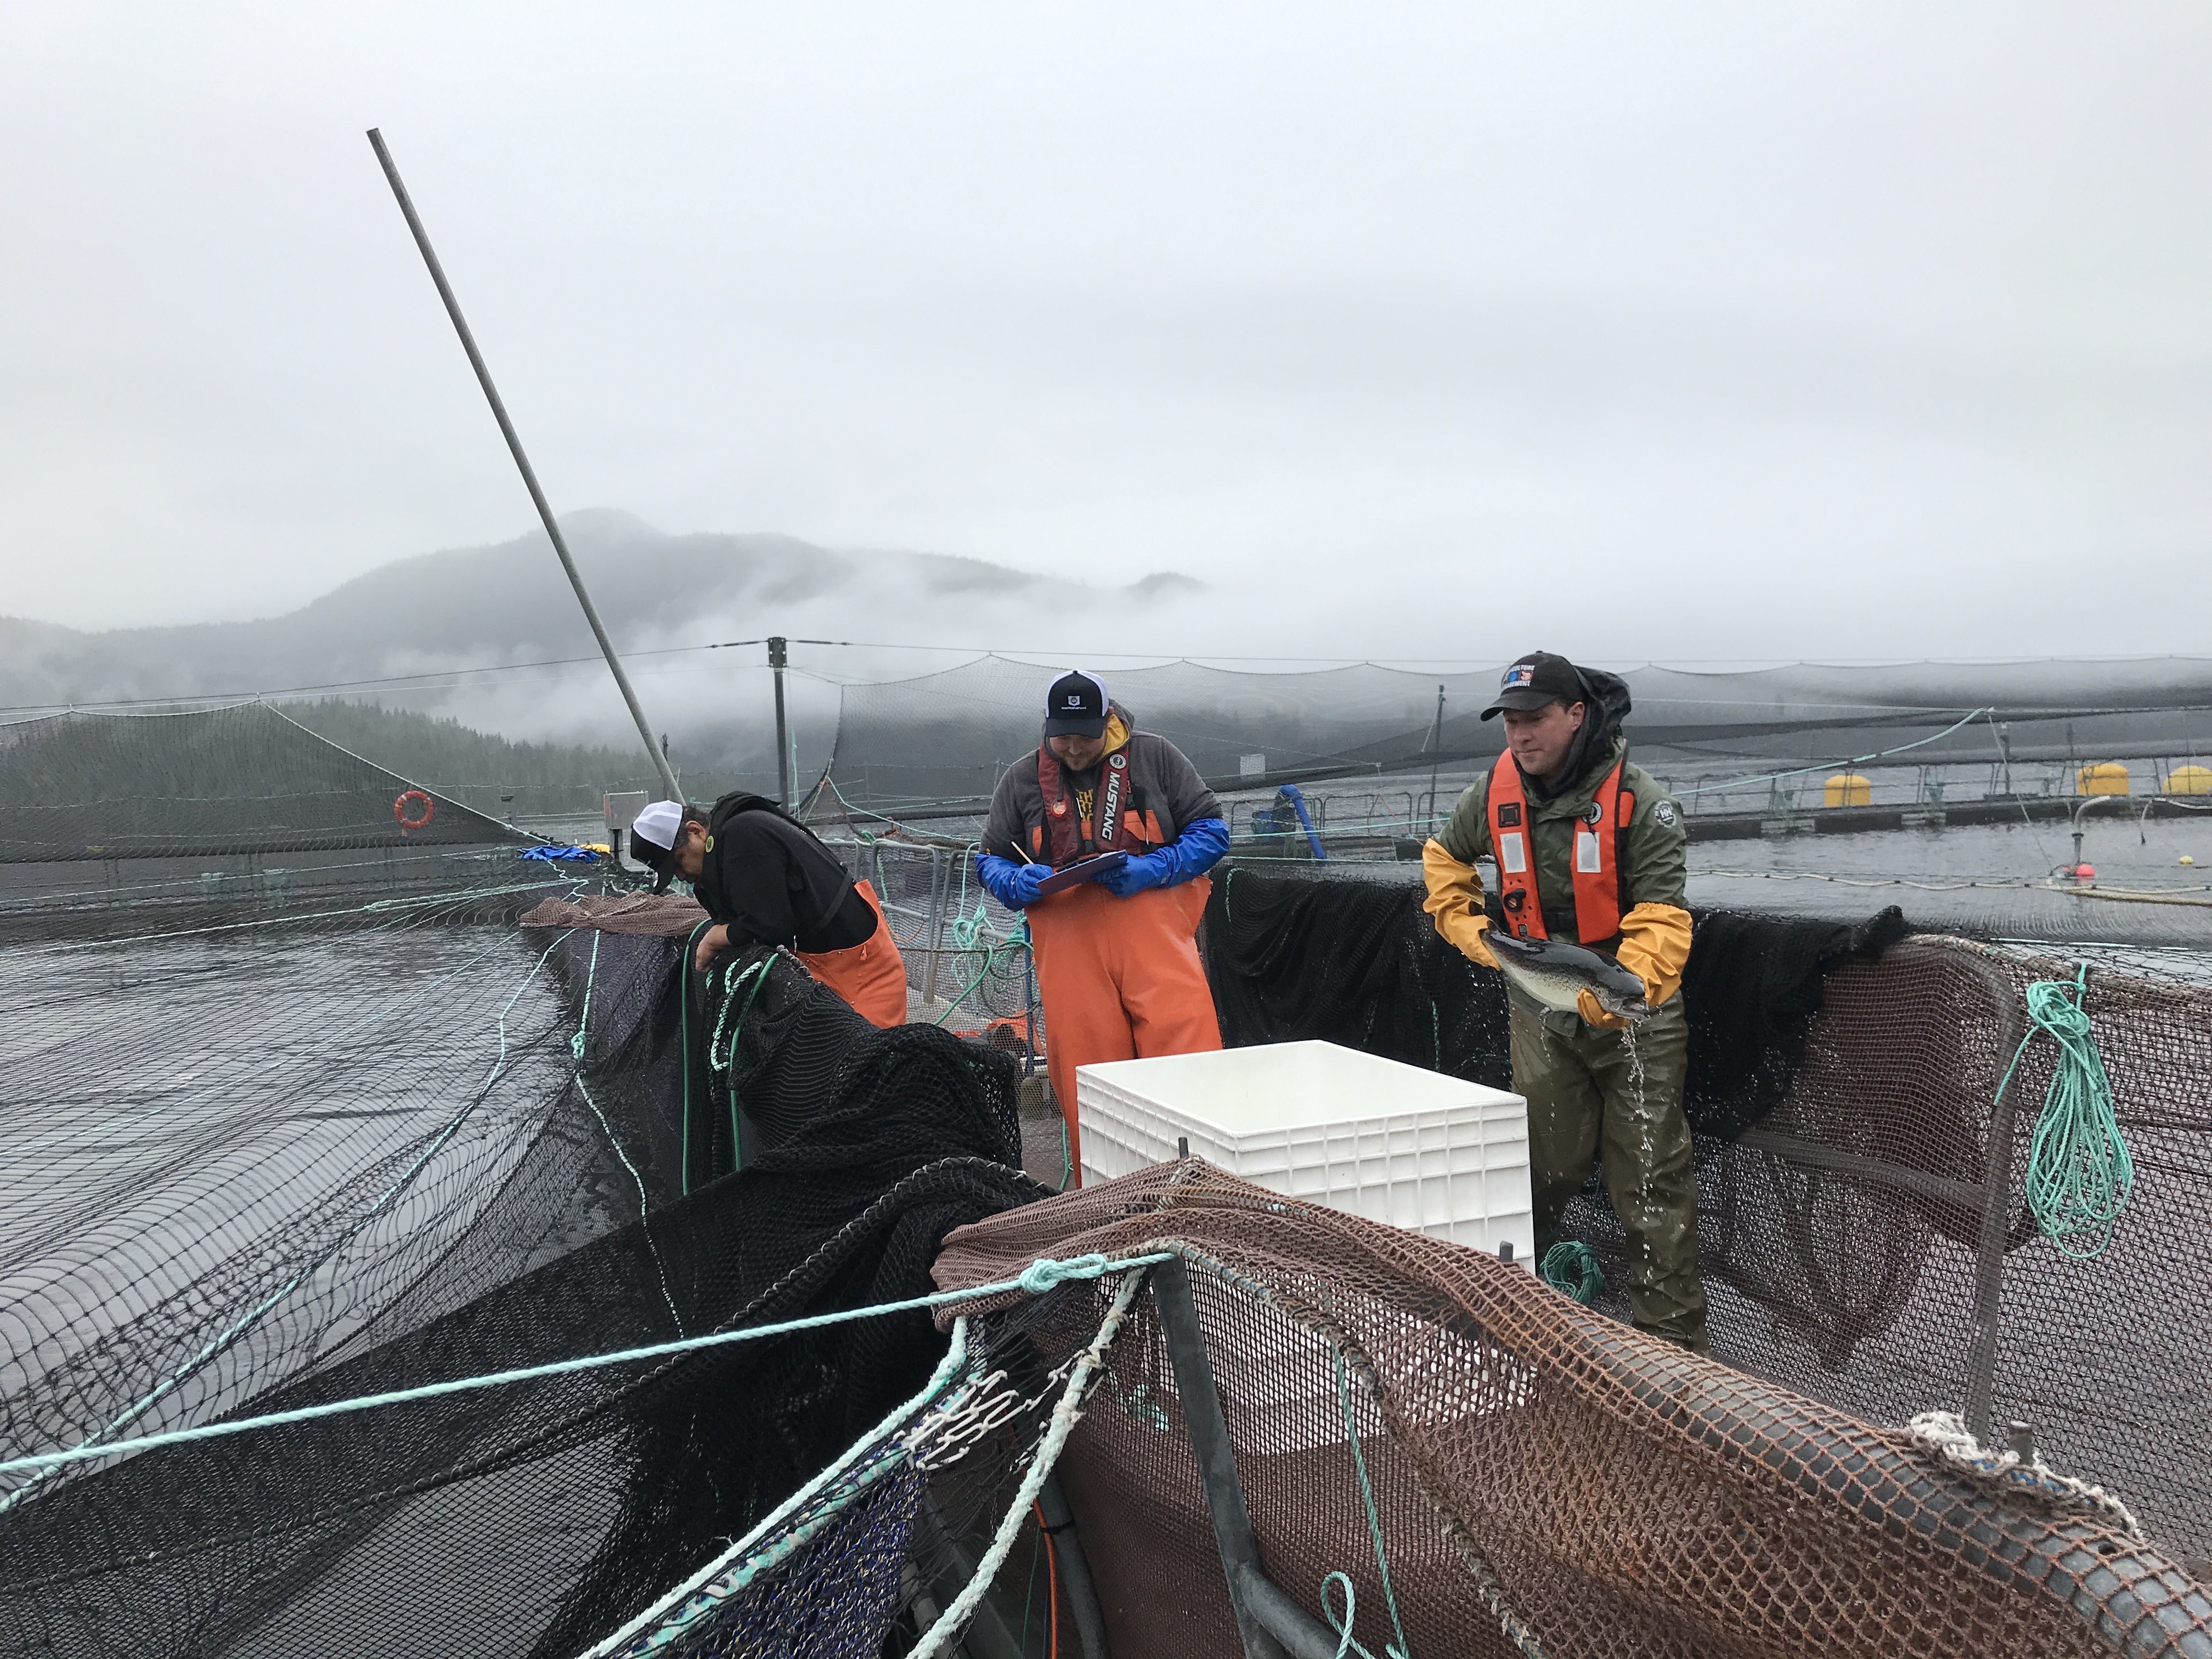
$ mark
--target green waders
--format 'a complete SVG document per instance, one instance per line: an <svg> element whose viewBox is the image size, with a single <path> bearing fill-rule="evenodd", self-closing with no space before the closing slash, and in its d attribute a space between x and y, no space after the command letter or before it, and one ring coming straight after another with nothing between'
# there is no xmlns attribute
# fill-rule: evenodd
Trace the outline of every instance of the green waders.
<svg viewBox="0 0 2212 1659"><path fill-rule="evenodd" d="M1632 1054L1623 1032L1592 1027L1573 1017L1551 1017L1572 1030L1556 1030L1516 997L1510 1000L1510 1037L1514 1086L1528 1102L1532 1183L1538 1259L1558 1240L1560 1218L1596 1161L1628 1243L1627 1295L1638 1328L1700 1352L1707 1351L1706 1300L1697 1269L1698 1217L1691 1135L1682 1103L1686 1055L1686 1022L1678 994L1636 1028Z"/></svg>

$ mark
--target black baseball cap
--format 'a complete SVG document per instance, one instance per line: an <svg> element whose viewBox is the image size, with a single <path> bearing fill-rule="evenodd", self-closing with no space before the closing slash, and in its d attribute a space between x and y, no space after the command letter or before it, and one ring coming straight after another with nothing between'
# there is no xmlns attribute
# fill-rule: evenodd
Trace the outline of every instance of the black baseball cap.
<svg viewBox="0 0 2212 1659"><path fill-rule="evenodd" d="M1054 681L1048 694L1044 732L1045 737L1072 736L1095 738L1103 735L1108 723L1110 700L1105 686L1097 677L1080 671L1072 671Z"/></svg>
<svg viewBox="0 0 2212 1659"><path fill-rule="evenodd" d="M1589 701L1590 695L1578 671L1567 658L1541 651L1524 654L1502 672L1498 694L1480 717L1486 720L1504 710L1534 712L1559 701L1569 703Z"/></svg>

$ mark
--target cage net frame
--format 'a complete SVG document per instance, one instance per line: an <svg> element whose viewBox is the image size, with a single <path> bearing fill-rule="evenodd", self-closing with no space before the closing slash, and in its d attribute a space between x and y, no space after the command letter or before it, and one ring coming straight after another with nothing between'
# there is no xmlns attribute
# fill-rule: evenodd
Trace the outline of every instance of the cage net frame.
<svg viewBox="0 0 2212 1659"><path fill-rule="evenodd" d="M947 1285L988 1283L1012 1262L1043 1250L1174 1251L1185 1260L1265 1571L1326 1629L1322 1583L1334 1573L1352 1580L1366 1644L1379 1649L1398 1625L1413 1651L1567 1655L2197 1652L2212 1641L2212 1598L2174 1562L2091 1508L2057 1507L2022 1484L1972 1480L1920 1442L1637 1333L1554 1291L1518 1265L1255 1188L1189 1158L975 1224L948 1239L937 1274ZM1086 1415L1061 1464L1118 1650L1231 1655L1241 1646L1166 1339L1158 1317L1137 1317L1115 1347L1105 1401Z"/></svg>
<svg viewBox="0 0 2212 1659"><path fill-rule="evenodd" d="M2102 1255L2076 1261L2038 1231L2025 1194L2034 1127L2054 1072L2055 1045L2029 1036L2024 991L2033 980L2073 979L2079 962L1944 935L1911 934L1731 912L1699 912L1685 999L1691 1024L1690 1115L1699 1194L1699 1262L1708 1294L1714 1352L1730 1363L1875 1422L1899 1423L1931 1408L1963 1413L1984 1436L2022 1419L2057 1465L2126 1494L2154 1537L2201 1572L2212 1571L2212 1449L2170 1425L2203 1419L2209 1402L2193 1354L2212 1341L2212 988L2094 968L2084 1004L2112 1088L2118 1126L2136 1158L2136 1188ZM1239 872L1218 887L1207 916L1206 953L1231 1043L1320 1037L1494 1086L1511 1087L1503 988L1437 939L1415 884L1321 881L1277 872ZM1627 1241L1595 1176L1563 1218L1562 1233L1591 1244L1609 1285L1625 1283ZM1626 1320L1626 1300L1609 1292L1599 1307Z"/></svg>

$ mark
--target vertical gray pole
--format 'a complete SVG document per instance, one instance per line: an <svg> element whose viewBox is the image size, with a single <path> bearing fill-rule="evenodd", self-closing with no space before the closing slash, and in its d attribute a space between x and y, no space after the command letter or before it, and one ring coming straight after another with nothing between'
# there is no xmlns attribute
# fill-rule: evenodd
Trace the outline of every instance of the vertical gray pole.
<svg viewBox="0 0 2212 1659"><path fill-rule="evenodd" d="M1429 795L1429 822L1431 833L1435 829L1437 814L1438 772L1440 766L1441 726L1445 708L1445 685L1439 684L1437 709L1431 737L1432 762L1431 790Z"/></svg>
<svg viewBox="0 0 2212 1659"><path fill-rule="evenodd" d="M378 130L371 129L368 138L491 409L566 574L670 799L683 799L669 761L654 742L649 723L586 588L423 228Z"/></svg>
<svg viewBox="0 0 2212 1659"><path fill-rule="evenodd" d="M927 957L924 975L923 996L925 1005L933 1006L938 993L945 906L951 884L942 848L931 848L931 896L925 937Z"/></svg>
<svg viewBox="0 0 2212 1659"><path fill-rule="evenodd" d="M784 672L787 663L787 641L782 635L768 638L769 662L773 672L779 804L788 810L792 805L790 757L787 724Z"/></svg>
<svg viewBox="0 0 2212 1659"><path fill-rule="evenodd" d="M1195 1456L1241 1640L1247 1659L1333 1659L1342 1649L1338 1639L1269 1579L1263 1571L1218 1393L1207 1357L1184 1261L1179 1259L1159 1264L1152 1282L1189 1439Z"/></svg>
<svg viewBox="0 0 2212 1659"><path fill-rule="evenodd" d="M2015 1110L2009 1090L2018 1079L2008 1076L1992 1103L1979 1226L1963 1414L1968 1431L1984 1446L1990 1446L1995 1417L1995 1375L2001 1342L2005 1258L2010 1219ZM2025 1022L2020 998L2007 978L1978 958L1960 957L1972 977L1981 981L1998 1015L1995 1059L2000 1065L2018 1051Z"/></svg>

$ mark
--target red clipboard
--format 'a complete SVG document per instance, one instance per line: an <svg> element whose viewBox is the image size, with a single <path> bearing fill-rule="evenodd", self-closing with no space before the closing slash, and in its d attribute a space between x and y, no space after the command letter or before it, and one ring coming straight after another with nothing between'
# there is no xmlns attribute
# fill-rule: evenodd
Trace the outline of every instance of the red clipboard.
<svg viewBox="0 0 2212 1659"><path fill-rule="evenodd" d="M1068 866L1047 877L1039 883L1036 893L1039 897L1049 896L1073 887L1093 881L1125 864L1130 856L1126 851L1115 850L1096 855Z"/></svg>

